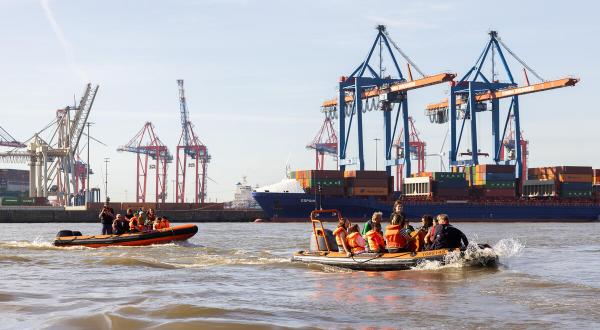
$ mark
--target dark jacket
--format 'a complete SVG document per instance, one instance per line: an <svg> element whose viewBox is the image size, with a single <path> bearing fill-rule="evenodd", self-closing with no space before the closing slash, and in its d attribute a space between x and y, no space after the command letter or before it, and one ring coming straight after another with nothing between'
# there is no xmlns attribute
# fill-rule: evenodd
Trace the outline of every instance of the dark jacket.
<svg viewBox="0 0 600 330"><path fill-rule="evenodd" d="M445 225L437 225L434 230L435 230L435 238L432 245L432 249L443 249L445 248L450 249L466 247L469 244L467 238L463 232L453 226L444 224Z"/></svg>
<svg viewBox="0 0 600 330"><path fill-rule="evenodd" d="M104 207L100 213L99 216L100 222L103 224L108 224L112 225L113 221L115 218L114 214L114 210L110 207Z"/></svg>

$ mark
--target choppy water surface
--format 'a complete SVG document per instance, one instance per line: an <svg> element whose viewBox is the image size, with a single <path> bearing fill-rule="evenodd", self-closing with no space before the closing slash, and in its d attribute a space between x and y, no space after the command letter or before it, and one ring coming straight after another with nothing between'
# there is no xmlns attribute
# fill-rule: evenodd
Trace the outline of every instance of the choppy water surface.
<svg viewBox="0 0 600 330"><path fill-rule="evenodd" d="M100 232L100 224L3 224L0 235L0 328L84 329L190 329L194 328L247 329L278 328L458 328L599 328L600 322L600 224L457 224L472 241L491 243L498 251L502 265L496 269L427 265L414 270L391 272L355 272L290 263L292 252L307 248L310 224L281 224L245 223L241 224L199 224L199 233L186 244L143 247L120 247L97 249L52 247L51 242L58 229L80 229L84 234Z"/></svg>

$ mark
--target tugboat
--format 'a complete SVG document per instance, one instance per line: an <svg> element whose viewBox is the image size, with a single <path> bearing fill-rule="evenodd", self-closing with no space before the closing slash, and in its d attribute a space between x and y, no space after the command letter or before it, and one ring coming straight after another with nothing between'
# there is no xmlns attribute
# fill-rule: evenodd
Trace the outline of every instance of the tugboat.
<svg viewBox="0 0 600 330"><path fill-rule="evenodd" d="M470 265L493 266L497 264L499 258L490 246L486 244L478 245L482 253L470 254L460 249L443 249L413 252L383 253L365 253L349 256L344 252L339 252L335 238L331 230L324 228L322 218L342 220L342 214L337 210L313 210L310 215L310 219L313 229L311 235L309 251L298 251L292 257L292 262L301 262L309 264L317 264L345 268L353 270L374 271L406 270L428 261L437 261L443 264L449 261L464 261Z"/></svg>
<svg viewBox="0 0 600 330"><path fill-rule="evenodd" d="M103 235L83 236L80 231L63 230L59 231L53 244L58 247L83 246L93 248L112 246L143 246L157 244L164 244L176 241L184 241L194 236L198 231L198 226L190 224L161 229L141 232L128 233L117 235Z"/></svg>

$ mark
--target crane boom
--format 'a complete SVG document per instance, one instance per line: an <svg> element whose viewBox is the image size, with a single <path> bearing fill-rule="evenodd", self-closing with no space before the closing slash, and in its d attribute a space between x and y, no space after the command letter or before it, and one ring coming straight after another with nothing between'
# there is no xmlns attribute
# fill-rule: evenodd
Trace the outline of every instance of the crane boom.
<svg viewBox="0 0 600 330"><path fill-rule="evenodd" d="M84 130L86 124L94 101L99 87L98 85L93 88L89 82L86 87L86 91L81 99L78 107L77 107L74 119L70 129L70 146L73 151L77 150L78 145Z"/></svg>
<svg viewBox="0 0 600 330"><path fill-rule="evenodd" d="M565 78L561 79L534 84L527 86L522 86L511 88L509 88L493 92L488 91L477 95L475 98L477 102L490 101L488 100L498 99L544 91L575 85L579 82L579 78ZM449 108L447 98L444 101L437 103L427 105L426 110L429 111L435 111ZM456 106L461 105L466 102L459 98L456 98Z"/></svg>
<svg viewBox="0 0 600 330"><path fill-rule="evenodd" d="M391 84L389 87L380 89L376 88L363 92L361 98L364 99L378 96L379 95L395 92L402 92L425 87L446 82L451 81L457 76L453 73L441 73L434 75L428 76L410 81L395 83ZM322 107L332 107L337 106L338 100L336 99L333 99L323 102ZM354 96L348 94L345 98L345 102L351 102L354 100Z"/></svg>

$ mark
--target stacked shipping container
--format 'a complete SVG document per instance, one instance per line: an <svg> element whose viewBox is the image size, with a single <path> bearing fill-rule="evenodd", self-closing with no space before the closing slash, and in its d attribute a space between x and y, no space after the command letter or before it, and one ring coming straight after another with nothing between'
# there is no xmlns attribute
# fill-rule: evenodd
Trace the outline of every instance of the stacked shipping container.
<svg viewBox="0 0 600 330"><path fill-rule="evenodd" d="M29 171L25 170L5 169L0 169L0 196L15 197L23 197L28 195L29 191Z"/></svg>
<svg viewBox="0 0 600 330"><path fill-rule="evenodd" d="M592 186L594 178L594 172L591 167L577 166L557 166L555 167L548 167L532 168L528 169L528 181L532 184L536 182L541 185L550 182L554 185L554 190L556 191L556 195L562 198L573 199L582 198L587 199L592 197Z"/></svg>
<svg viewBox="0 0 600 330"><path fill-rule="evenodd" d="M300 170L290 173L290 178L297 180L305 191L310 194L320 193L325 195L338 196L346 195L353 196L386 196L390 193L393 182L393 176L388 176L386 171L348 171L326 170Z"/></svg>
<svg viewBox="0 0 600 330"><path fill-rule="evenodd" d="M466 168L466 176L472 188L472 193L474 197L508 197L515 198L516 194L516 188L515 165L487 165L477 165Z"/></svg>
<svg viewBox="0 0 600 330"><path fill-rule="evenodd" d="M434 197L445 198L463 198L468 197L468 184L465 178L465 174L456 172L419 172L421 173L414 174L412 178L407 178L403 184L404 195L409 196L419 196L430 195Z"/></svg>

